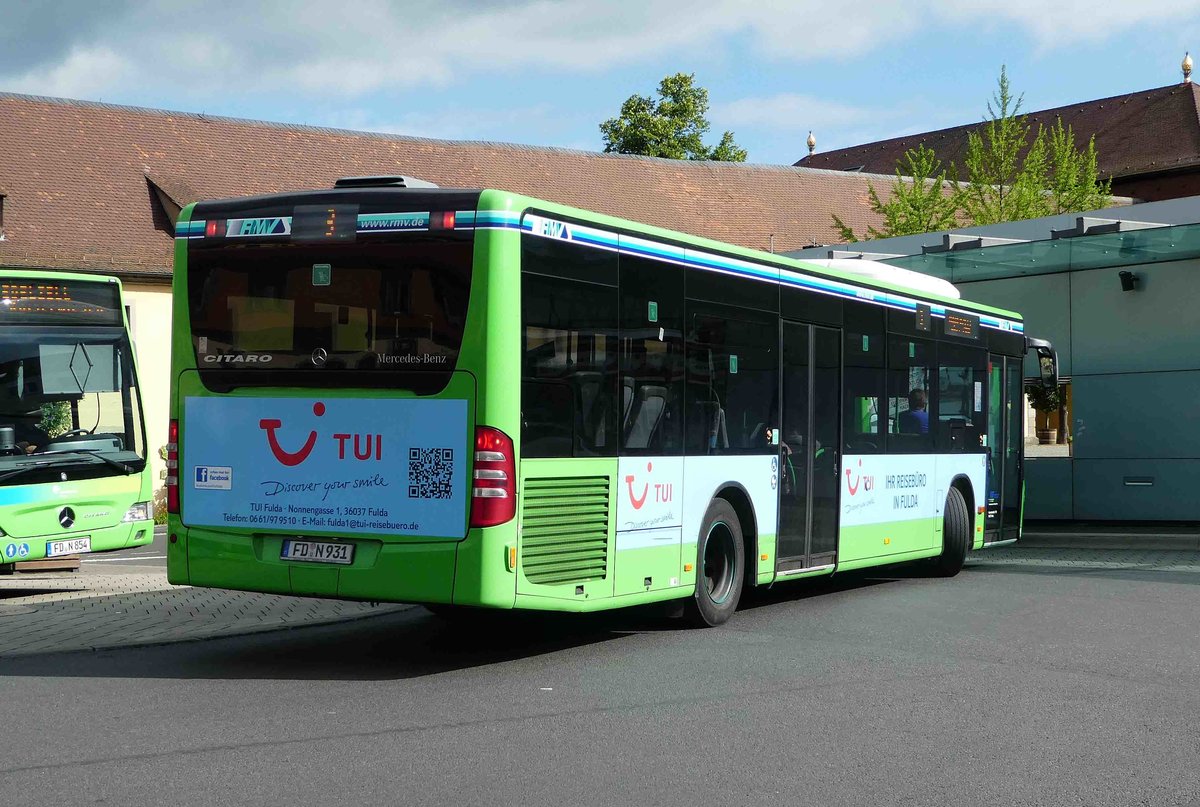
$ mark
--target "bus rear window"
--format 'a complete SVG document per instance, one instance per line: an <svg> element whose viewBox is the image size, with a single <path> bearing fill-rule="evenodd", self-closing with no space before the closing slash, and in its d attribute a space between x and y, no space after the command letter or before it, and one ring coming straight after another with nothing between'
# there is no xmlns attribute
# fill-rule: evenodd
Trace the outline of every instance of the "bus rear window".
<svg viewBox="0 0 1200 807"><path fill-rule="evenodd" d="M286 243L193 249L189 253L188 288L192 340L200 373L254 371L305 373L305 384L319 384L320 373L378 372L448 375L456 365L467 313L472 259L471 233L409 235L403 242L327 244Z"/></svg>

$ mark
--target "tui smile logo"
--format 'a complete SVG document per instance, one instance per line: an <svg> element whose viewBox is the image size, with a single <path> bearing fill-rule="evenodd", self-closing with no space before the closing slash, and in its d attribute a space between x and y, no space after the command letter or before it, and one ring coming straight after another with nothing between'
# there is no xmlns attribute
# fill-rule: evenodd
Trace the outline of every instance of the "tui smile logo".
<svg viewBox="0 0 1200 807"><path fill-rule="evenodd" d="M299 450L292 452L286 450L280 445L276 431L282 427L282 421L278 419L260 419L259 428L265 431L271 451L277 460L285 466L294 467L304 462L309 456L315 446L318 436L316 431L310 431L306 440ZM313 406L313 414L317 417L323 417L327 407L321 402L316 402Z"/></svg>
<svg viewBox="0 0 1200 807"><path fill-rule="evenodd" d="M635 493L636 474L629 474L625 476L628 498L634 510L641 510L649 501L654 505L670 504L673 500L673 482L655 482L653 475L653 462L647 462L646 473L651 476L650 481L645 482L640 495Z"/></svg>
<svg viewBox="0 0 1200 807"><path fill-rule="evenodd" d="M848 492L850 496L855 496L860 488L865 491L871 491L874 487L874 479L873 475L861 475L862 459L857 462L859 472L855 472L847 468L845 472ZM851 473L855 473L854 481L851 480Z"/></svg>
<svg viewBox="0 0 1200 807"><path fill-rule="evenodd" d="M634 509L639 510L643 507L647 498L649 491L649 483L644 484L642 493L640 497L635 496L634 491L635 475L631 474L624 477L627 485L629 499ZM647 471L649 474L652 470L652 463L647 463Z"/></svg>

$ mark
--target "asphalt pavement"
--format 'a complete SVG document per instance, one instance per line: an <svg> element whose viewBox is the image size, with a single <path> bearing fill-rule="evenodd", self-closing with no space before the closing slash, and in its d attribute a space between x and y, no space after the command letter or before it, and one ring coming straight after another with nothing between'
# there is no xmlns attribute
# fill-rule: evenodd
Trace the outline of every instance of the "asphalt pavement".
<svg viewBox="0 0 1200 807"><path fill-rule="evenodd" d="M318 626L188 642L0 658L0 720L6 742L0 760L0 803L37 806L66 803L496 805L724 804L925 805L1183 805L1200 803L1196 715L1200 709L1200 651L1195 618L1200 581L1200 552L1183 549L1018 546L974 554L962 574L946 581L899 569L779 586L751 600L722 628L696 631L647 609L586 616L510 615L480 624L456 627L417 608Z"/></svg>

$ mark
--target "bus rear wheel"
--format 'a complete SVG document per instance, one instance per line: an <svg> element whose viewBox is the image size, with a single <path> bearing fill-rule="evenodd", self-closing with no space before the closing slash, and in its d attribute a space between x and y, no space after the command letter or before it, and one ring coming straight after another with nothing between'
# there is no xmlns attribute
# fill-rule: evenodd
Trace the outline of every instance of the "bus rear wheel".
<svg viewBox="0 0 1200 807"><path fill-rule="evenodd" d="M688 604L688 617L699 627L714 627L727 621L736 610L743 589L745 558L742 530L736 513L730 502L717 498L710 503L698 536L695 592Z"/></svg>
<svg viewBox="0 0 1200 807"><path fill-rule="evenodd" d="M970 514L963 495L957 488L951 487L948 491L944 512L943 533L943 549L941 555L933 560L933 571L937 576L950 577L955 576L963 566L970 546L971 534Z"/></svg>

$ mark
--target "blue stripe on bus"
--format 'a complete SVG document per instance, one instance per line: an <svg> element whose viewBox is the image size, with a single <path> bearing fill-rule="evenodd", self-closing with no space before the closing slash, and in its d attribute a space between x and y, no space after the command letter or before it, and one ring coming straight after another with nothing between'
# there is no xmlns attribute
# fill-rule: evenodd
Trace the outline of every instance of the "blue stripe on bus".
<svg viewBox="0 0 1200 807"><path fill-rule="evenodd" d="M672 262L709 271L715 271L804 288L847 299L863 300L906 311L915 311L917 302L884 290L874 290L812 275L805 275L790 267L769 267L755 268L750 261L738 261L715 254L664 244L656 244L646 239L636 239L644 243L632 243L619 236L614 236L619 253ZM600 238L596 233L561 222L556 222L566 225L571 234L570 240L589 246L612 249L613 240ZM979 318L981 326L1022 333L1024 324L965 309L955 309ZM945 319L947 311L946 305L931 304L931 315ZM526 216L519 225L524 232L535 233Z"/></svg>
<svg viewBox="0 0 1200 807"><path fill-rule="evenodd" d="M905 311L914 311L918 302L886 291L874 290L814 275L805 275L790 267L756 267L751 261L739 261L714 254L631 236L622 236L599 228L565 224L570 240L586 246L637 256L802 288L846 299L863 300ZM509 210L481 210L477 211L455 211L455 229L515 229L534 234L531 218ZM409 212L390 214L365 214L358 217L357 230L365 233L390 231L378 228L378 222L389 217L405 218L423 215ZM1001 319L987 314L961 309L966 313L979 317L981 326L1018 333L1024 333L1023 323ZM204 237L206 221L178 222L174 237L187 239ZM945 319L947 309L944 305L931 304L931 315ZM390 232L422 231L426 228L408 227Z"/></svg>

